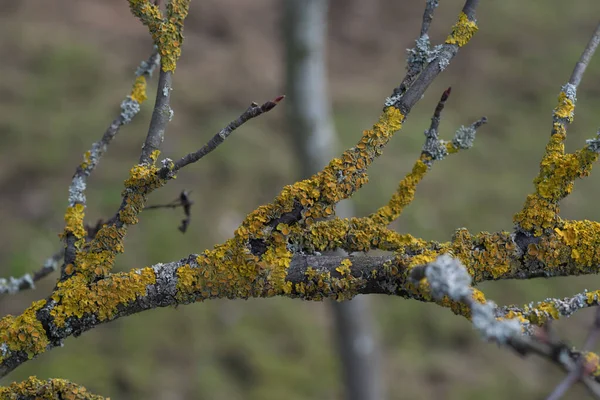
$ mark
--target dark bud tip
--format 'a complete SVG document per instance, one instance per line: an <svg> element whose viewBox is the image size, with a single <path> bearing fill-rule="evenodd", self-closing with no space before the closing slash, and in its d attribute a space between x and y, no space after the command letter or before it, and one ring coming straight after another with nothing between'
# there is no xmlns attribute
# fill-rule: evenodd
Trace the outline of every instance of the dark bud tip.
<svg viewBox="0 0 600 400"><path fill-rule="evenodd" d="M442 102L446 101L451 93L451 87L450 87L444 91L442 95L441 100Z"/></svg>

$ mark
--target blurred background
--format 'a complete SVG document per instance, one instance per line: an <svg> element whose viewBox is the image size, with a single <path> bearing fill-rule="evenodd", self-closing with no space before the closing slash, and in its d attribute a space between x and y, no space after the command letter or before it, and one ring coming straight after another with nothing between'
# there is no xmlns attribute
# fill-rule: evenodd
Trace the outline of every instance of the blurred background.
<svg viewBox="0 0 600 400"><path fill-rule="evenodd" d="M444 88L453 87L439 131L448 140L458 127L486 115L490 122L479 130L475 147L434 165L394 228L423 238L447 241L457 227L489 231L512 230L512 216L523 205L551 129L551 114L558 94L598 21L598 0L505 1L482 1L477 13L480 31L432 85L410 115L404 127L370 169L370 183L353 197L354 215L366 215L385 203L419 154L432 113ZM0 276L16 276L39 269L43 260L59 248L70 178L83 153L98 139L118 112L120 102L129 92L136 66L151 53L151 41L145 27L129 13L127 1L0 0L0 259ZM105 324L22 366L0 382L4 384L30 376L67 378L112 399L343 399L344 391L331 311L327 304L285 299L241 301L221 300L147 312ZM167 133L162 156L174 158L197 149L253 101L263 102L285 92L284 9L280 0L193 0L186 23L183 53L175 75L172 107L176 113ZM175 260L225 241L248 212L273 198L285 184L295 182L303 168L286 116L286 101L273 111L243 126L213 154L183 170L176 180L151 196L149 204L168 203L184 189L192 190L192 220L186 235L178 231L182 210L148 210L128 233L125 254L118 257L117 268L124 270ZM469 399L540 398L548 394L563 376L555 367L537 358L524 358L482 342L467 320L439 307L391 297L370 296L369 312L381 355L379 372L386 399ZM419 32L424 1L362 0L331 0L327 17L326 56L331 113L340 151L356 142L378 117L384 100L404 75L405 49L412 46ZM137 159L150 118L156 82L154 77L149 89L150 98L132 124L124 126L89 181L87 223L113 215L119 204L122 182ZM521 304L598 288L600 280L594 276L515 282L487 282L479 287L498 304ZM590 66L579 89L575 121L570 128L567 149L573 152L595 135L600 123L600 56ZM562 203L562 217L599 220L600 173L593 173ZM55 274L41 282L36 289L0 299L1 314L20 313L31 301L47 296L55 282ZM460 1L441 1L429 33L434 44L443 42L464 3ZM592 316L589 309L554 326L572 345L581 345ZM573 390L570 399L584 394Z"/></svg>

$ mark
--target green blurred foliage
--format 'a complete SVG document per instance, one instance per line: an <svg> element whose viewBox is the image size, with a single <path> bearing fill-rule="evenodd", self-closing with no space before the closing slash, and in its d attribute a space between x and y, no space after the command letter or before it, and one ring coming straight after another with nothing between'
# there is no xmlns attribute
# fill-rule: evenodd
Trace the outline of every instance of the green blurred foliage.
<svg viewBox="0 0 600 400"><path fill-rule="evenodd" d="M428 239L448 240L457 227L491 231L512 229L512 215L522 206L550 131L552 108L596 22L597 0L575 2L545 1L483 1L479 9L480 32L432 86L410 116L403 130L371 168L370 183L354 197L358 215L365 215L384 203L417 157L435 104L445 87L454 87L440 126L443 137L450 138L457 127L487 115L490 122L481 129L474 148L436 164L418 190L417 198L394 227ZM33 0L14 3L3 0L0 16L1 50L5 57L0 66L0 191L0 263L3 277L35 270L61 244L55 234L61 230L69 180L82 155L110 123L129 88L137 62L147 57L150 47L145 29L128 13L126 2L114 0L99 3L56 1L51 5ZM4 383L32 375L67 378L114 399L335 399L343 395L327 306L283 299L242 301L219 301L147 312L103 325L28 363L4 379ZM175 76L173 103L175 117L168 131L162 155L175 158L199 147L254 100L263 101L280 93L283 83L278 1L270 0L240 5L232 1L192 3L182 60ZM167 203L183 189L193 190L192 224L184 236L178 231L181 210L147 211L130 231L118 269L127 269L185 257L225 240L248 211L269 200L294 176L293 150L286 132L283 109L278 109L244 126L213 154L180 173L178 179L151 197L150 204ZM390 399L472 399L537 398L549 392L562 376L554 367L537 359L523 359L480 340L467 321L433 305L378 296L372 302L384 356L385 382ZM343 146L351 146L377 118L383 100L402 76L403 52L419 32L421 2L369 1L332 1L329 64L334 117ZM149 100L133 123L123 128L89 182L87 222L111 216L120 202L121 183L138 156L153 104ZM488 283L480 288L499 304L523 303L572 294L585 288L598 289L598 277ZM580 90L575 122L569 131L568 149L575 150L596 133L600 103L600 63L597 58L586 73ZM600 219L595 200L600 194L600 175L576 183L574 192L563 204L564 217ZM54 284L51 276L33 291L2 299L1 313L19 313L33 300L46 296ZM441 4L430 35L438 42L444 39L462 3L450 0ZM562 336L579 345L592 314L585 312L556 325Z"/></svg>

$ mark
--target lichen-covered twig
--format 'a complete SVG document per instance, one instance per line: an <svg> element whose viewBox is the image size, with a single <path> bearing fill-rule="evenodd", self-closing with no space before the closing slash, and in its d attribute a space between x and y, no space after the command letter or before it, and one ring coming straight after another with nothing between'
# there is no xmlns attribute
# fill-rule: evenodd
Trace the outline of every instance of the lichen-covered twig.
<svg viewBox="0 0 600 400"><path fill-rule="evenodd" d="M540 236L545 231L555 229L564 229L563 221L559 218L559 202L571 193L575 179L587 176L590 172L592 164L597 160L600 150L597 139L588 140L587 145L582 149L574 153L565 153L564 142L566 138L567 126L573 121L577 89L586 68L600 42L600 24L599 24L574 69L568 83L563 86L558 97L558 103L553 112L553 126L550 139L540 165L540 172L534 181L535 192L529 195L522 210L514 216L514 220L519 230L527 235Z"/></svg>
<svg viewBox="0 0 600 400"><path fill-rule="evenodd" d="M84 210L86 202L85 193L87 178L93 171L112 140L118 133L122 125L129 123L140 110L140 106L146 99L146 82L159 62L160 58L156 49L147 61L143 61L136 71L136 78L131 93L121 104L120 114L114 119L99 141L94 143L91 149L84 154L83 161L77 168L69 188L69 206L65 215L66 224L64 233L65 243L65 266L74 263L77 251L85 241L85 230L83 222Z"/></svg>
<svg viewBox="0 0 600 400"><path fill-rule="evenodd" d="M230 134L246 122L267 112L273 109L286 96L279 96L274 99L266 102L259 106L258 104L253 102L239 117L232 121L225 127L216 134L203 146L196 152L190 153L174 163L174 171L177 171L182 168L201 159L206 155L214 150L229 137Z"/></svg>
<svg viewBox="0 0 600 400"><path fill-rule="evenodd" d="M392 94L385 102L386 106L396 105L403 112L411 108L422 96L435 77L446 68L457 53L459 48L467 44L478 29L476 24L475 13L479 0L467 0L460 15L457 23L443 45L431 47L427 33L417 39L415 48L408 50L407 73L400 84L394 89ZM426 15L432 2L427 1L423 24L426 25ZM400 103L400 99L405 100Z"/></svg>
<svg viewBox="0 0 600 400"><path fill-rule="evenodd" d="M6 278L0 278L0 294L13 294L23 290L31 289L35 289L35 283L57 270L59 266L63 263L64 257L64 249L59 251L50 257L43 263L42 267L33 274L27 273L17 278L12 277Z"/></svg>
<svg viewBox="0 0 600 400"><path fill-rule="evenodd" d="M414 198L417 186L431 167L434 161L440 160L452 153L456 153L461 149L469 149L473 144L477 128L488 120L484 117L467 128L463 126L456 131L454 139L449 142L439 139L438 129L441 118L441 114L451 92L451 88L448 88L442 95L432 117L430 128L425 131L426 140L419 158L415 163L411 171L405 178L401 180L397 189L387 204L379 209L368 217L375 224L380 224L387 225L391 223L399 217L406 206L412 202Z"/></svg>
<svg viewBox="0 0 600 400"><path fill-rule="evenodd" d="M48 379L44 381L33 376L22 382L16 382L4 387L0 387L0 398L9 400L34 399L60 399L83 400L103 400L104 397L90 393L86 388L63 379Z"/></svg>
<svg viewBox="0 0 600 400"><path fill-rule="evenodd" d="M502 345L511 347L523 355L530 353L538 354L557 365L568 373L566 380L550 398L556 399L577 380L581 380L591 394L598 396L600 392L600 368L598 356L593 353L577 352L569 348L562 343L550 340L548 337L523 335L524 328L518 319L510 319L498 318L496 305L489 300L483 301L474 294L475 290L471 287L471 277L464 266L456 259L444 254L422 268L418 275L411 274L413 279L430 291L433 297L439 300L446 297L454 301L465 304L470 310L470 314L473 325L486 340L495 342Z"/></svg>

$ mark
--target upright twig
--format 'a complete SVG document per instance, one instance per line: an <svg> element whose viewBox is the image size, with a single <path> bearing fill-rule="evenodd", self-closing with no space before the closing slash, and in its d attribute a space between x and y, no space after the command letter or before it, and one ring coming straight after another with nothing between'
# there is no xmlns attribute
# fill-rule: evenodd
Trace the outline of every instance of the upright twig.
<svg viewBox="0 0 600 400"><path fill-rule="evenodd" d="M579 84L587 67L600 43L600 22L596 28L584 50L579 60L576 64L569 80L569 83L577 87Z"/></svg>
<svg viewBox="0 0 600 400"><path fill-rule="evenodd" d="M172 71L165 71L161 69L158 85L155 105L153 111L151 121L145 141L143 145L139 163L146 164L150 162L150 156L155 150L159 149L164 139L167 124L172 118L174 113L170 106L170 97L172 89Z"/></svg>

